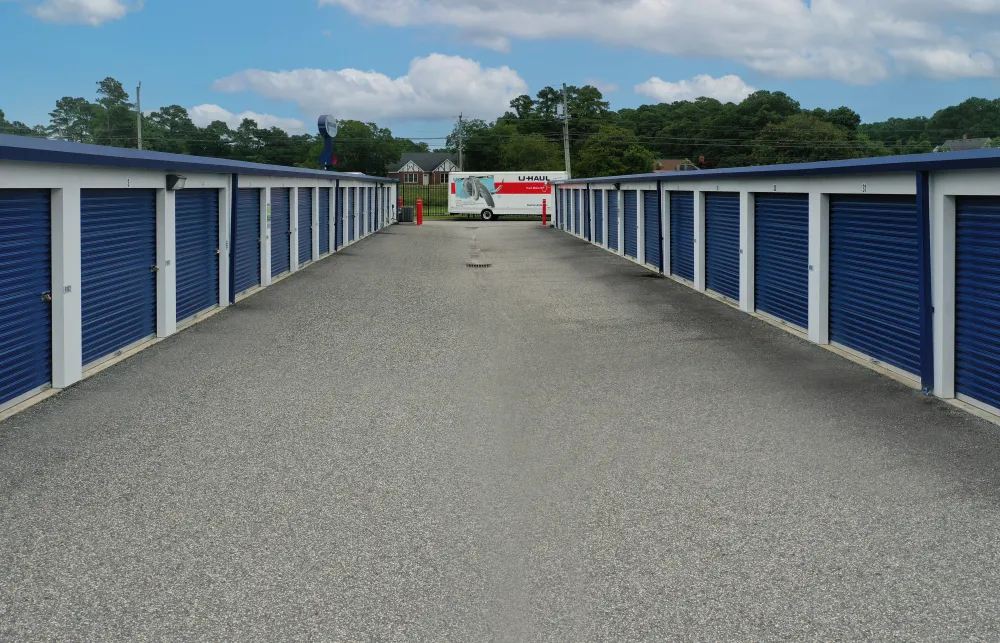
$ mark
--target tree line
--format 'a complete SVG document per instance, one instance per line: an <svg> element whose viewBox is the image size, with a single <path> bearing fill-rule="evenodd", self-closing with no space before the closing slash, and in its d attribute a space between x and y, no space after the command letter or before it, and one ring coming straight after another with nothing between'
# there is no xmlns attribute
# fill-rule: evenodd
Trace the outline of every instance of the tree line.
<svg viewBox="0 0 1000 643"><path fill-rule="evenodd" d="M604 176L652 171L655 158L686 160L703 168L819 161L931 152L949 138L992 138L1000 134L1000 100L972 98L927 117L893 118L880 122L862 123L859 114L844 105L833 109L803 109L799 102L782 92L757 91L738 103L725 103L710 98L646 105L614 111L596 87L567 87L570 153L574 176ZM506 114L492 121L470 120L457 125L436 151L457 152L461 141L465 170L564 170L562 91L546 86L534 96L523 95L513 99ZM262 128L253 119L244 119L236 129L219 120L199 128L182 106L171 105L142 116L143 149L298 167L317 167L323 140L312 134L290 135L279 127ZM136 107L120 82L110 77L97 83L96 98L64 97L55 102L48 125L31 126L18 121L8 122L0 110L0 132L131 148L137 147ZM403 152L430 152L429 144L395 137L390 130L371 122L341 121L335 144L339 170L382 176Z"/></svg>

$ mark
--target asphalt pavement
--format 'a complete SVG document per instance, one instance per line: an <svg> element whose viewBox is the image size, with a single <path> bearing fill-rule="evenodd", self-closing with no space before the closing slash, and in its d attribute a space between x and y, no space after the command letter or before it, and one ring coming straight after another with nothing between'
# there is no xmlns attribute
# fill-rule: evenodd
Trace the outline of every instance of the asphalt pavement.
<svg viewBox="0 0 1000 643"><path fill-rule="evenodd" d="M996 640L1000 631L1000 429L566 234L534 224L500 221L393 226L0 424L0 640L250 640L524 642L543 641Z"/></svg>

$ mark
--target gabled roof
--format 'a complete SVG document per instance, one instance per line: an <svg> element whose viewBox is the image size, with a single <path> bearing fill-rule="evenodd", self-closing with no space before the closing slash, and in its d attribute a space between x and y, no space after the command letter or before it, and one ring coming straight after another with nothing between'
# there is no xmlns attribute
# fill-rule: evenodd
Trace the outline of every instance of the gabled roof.
<svg viewBox="0 0 1000 643"><path fill-rule="evenodd" d="M0 161L11 161L85 165L111 167L128 167L174 171L183 171L330 179L359 177L355 174L236 161L224 159L158 152L145 151L28 137L0 134ZM386 178L361 175L365 179L383 182L394 181Z"/></svg>
<svg viewBox="0 0 1000 643"><path fill-rule="evenodd" d="M389 164L387 168L388 172L393 173L399 172L406 164L412 161L424 172L432 172L448 159L457 165L456 155L448 153L404 153L397 162Z"/></svg>
<svg viewBox="0 0 1000 643"><path fill-rule="evenodd" d="M946 149L953 151L973 150L982 149L990 140L990 138L974 138L968 139L964 138L945 141L938 149Z"/></svg>

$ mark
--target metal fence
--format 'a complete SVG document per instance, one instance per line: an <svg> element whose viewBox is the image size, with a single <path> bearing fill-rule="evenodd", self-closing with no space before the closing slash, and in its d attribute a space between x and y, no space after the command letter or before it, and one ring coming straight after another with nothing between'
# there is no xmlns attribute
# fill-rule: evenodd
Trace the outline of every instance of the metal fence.
<svg viewBox="0 0 1000 643"><path fill-rule="evenodd" d="M400 183L399 195L403 202L403 207L416 207L417 199L423 199L423 216L448 216L448 185L429 185L406 183Z"/></svg>

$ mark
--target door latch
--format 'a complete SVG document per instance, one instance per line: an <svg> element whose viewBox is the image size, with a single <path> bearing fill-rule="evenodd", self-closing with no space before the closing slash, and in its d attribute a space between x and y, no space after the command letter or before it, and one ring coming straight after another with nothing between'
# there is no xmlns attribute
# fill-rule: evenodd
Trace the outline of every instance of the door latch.
<svg viewBox="0 0 1000 643"><path fill-rule="evenodd" d="M41 295L41 299L42 301L47 303L51 303L53 299L52 298L51 292L43 292Z"/></svg>
<svg viewBox="0 0 1000 643"><path fill-rule="evenodd" d="M158 272L159 271L159 267L157 265L154 265L150 266L150 271L154 273Z"/></svg>
<svg viewBox="0 0 1000 643"><path fill-rule="evenodd" d="M221 255L221 251L218 247L215 252L216 256L217 256Z"/></svg>

